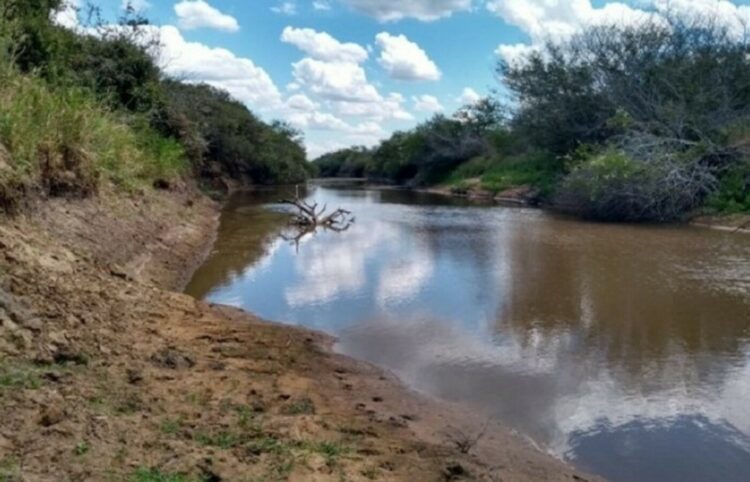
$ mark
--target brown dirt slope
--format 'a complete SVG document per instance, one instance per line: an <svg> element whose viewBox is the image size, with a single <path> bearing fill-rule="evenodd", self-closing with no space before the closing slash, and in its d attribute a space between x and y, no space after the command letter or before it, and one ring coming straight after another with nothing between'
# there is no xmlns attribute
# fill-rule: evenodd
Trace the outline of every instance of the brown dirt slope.
<svg viewBox="0 0 750 482"><path fill-rule="evenodd" d="M152 194L133 200L105 196L87 201L51 201L38 206L34 214L0 221L0 481L296 481L583 480L583 476L491 423L477 443L472 443L485 424L482 416L429 400L405 390L391 376L371 366L331 353L331 340L322 334L265 322L243 312L225 307L211 306L163 288L180 286L209 241L217 222L217 208L207 200L189 191Z"/></svg>

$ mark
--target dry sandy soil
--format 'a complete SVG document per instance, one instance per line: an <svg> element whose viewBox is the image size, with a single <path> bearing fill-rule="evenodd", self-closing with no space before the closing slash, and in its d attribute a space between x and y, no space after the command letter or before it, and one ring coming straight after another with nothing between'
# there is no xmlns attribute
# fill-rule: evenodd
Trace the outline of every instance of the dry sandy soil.
<svg viewBox="0 0 750 482"><path fill-rule="evenodd" d="M185 187L177 192L153 192L130 198L106 194L89 201L43 201L24 216L0 219L0 481L291 481L593 480L543 453L478 413L427 399L404 388L394 377L371 366L332 353L330 337L321 334L267 322L239 310L205 304L178 292L210 244L218 218L218 206Z"/></svg>

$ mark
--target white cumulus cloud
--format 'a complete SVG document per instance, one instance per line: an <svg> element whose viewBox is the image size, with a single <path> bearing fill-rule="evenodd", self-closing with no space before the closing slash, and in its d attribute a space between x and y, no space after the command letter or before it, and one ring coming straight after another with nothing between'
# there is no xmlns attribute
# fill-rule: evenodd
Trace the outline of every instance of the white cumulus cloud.
<svg viewBox="0 0 750 482"><path fill-rule="evenodd" d="M444 108L439 101L435 96L425 94L417 97L413 97L414 106L415 110L422 112L433 113L442 112Z"/></svg>
<svg viewBox="0 0 750 482"><path fill-rule="evenodd" d="M463 88L463 90L461 95L456 100L462 105L472 105L477 103L482 97L473 89L469 87Z"/></svg>
<svg viewBox="0 0 750 482"><path fill-rule="evenodd" d="M330 3L326 0L313 0L312 5L314 10L321 10L323 11L332 9Z"/></svg>
<svg viewBox="0 0 750 482"><path fill-rule="evenodd" d="M297 14L297 4L293 1L284 1L271 8L272 11L279 14L291 16Z"/></svg>
<svg viewBox="0 0 750 482"><path fill-rule="evenodd" d="M81 0L65 0L57 11L52 12L52 19L55 24L70 29L76 29L79 25L78 13L81 6Z"/></svg>
<svg viewBox="0 0 750 482"><path fill-rule="evenodd" d="M648 3L652 8L640 9L623 2L609 2L600 7L595 7L590 0L488 0L486 8L509 24L516 26L530 36L531 44L500 45L495 52L508 62L513 62L521 58L533 48L537 48L547 41L562 41L590 26L603 25L616 25L620 26L633 25L650 21L659 21L667 14L688 18L695 17L710 18L720 25L725 25L737 36L745 34L747 26L750 25L750 7L736 4L727 0L653 0Z"/></svg>
<svg viewBox="0 0 750 482"><path fill-rule="evenodd" d="M160 28L159 32L162 45L159 62L166 74L188 82L203 82L227 91L235 98L245 103L252 109L266 110L277 108L281 105L281 94L269 75L264 69L254 64L251 59L239 57L227 49L213 48L197 42L187 42L176 27L167 25Z"/></svg>
<svg viewBox="0 0 750 482"><path fill-rule="evenodd" d="M620 25L642 21L648 18L648 14L623 3L615 2L609 3L600 8L595 8L589 0L491 0L487 2L488 10L504 19L507 23L517 26L531 37L534 42L538 42L550 39L566 38L580 31L582 27L594 24L603 24L615 22Z"/></svg>
<svg viewBox="0 0 750 482"><path fill-rule="evenodd" d="M382 21L395 21L407 18L413 18L425 22L437 20L451 15L456 12L470 10L472 6L472 0L340 0L351 8Z"/></svg>
<svg viewBox="0 0 750 482"><path fill-rule="evenodd" d="M495 52L495 54L504 60L509 64L512 65L517 62L521 61L534 51L538 50L538 46L519 43L517 44L503 44L499 45Z"/></svg>
<svg viewBox="0 0 750 482"><path fill-rule="evenodd" d="M320 106L304 94L294 94L287 99L286 103L287 107L295 111L310 112L318 108Z"/></svg>
<svg viewBox="0 0 750 482"><path fill-rule="evenodd" d="M358 64L347 62L327 62L307 57L293 64L293 73L296 83L307 88L316 94L330 100L357 102L374 102L379 100L379 95L376 88L367 81L365 70Z"/></svg>
<svg viewBox="0 0 750 482"><path fill-rule="evenodd" d="M279 111L287 121L306 132L308 153L314 157L342 145L373 145L388 135L387 122L413 120L413 116L406 110L404 96L395 92L384 94L369 79L364 65L369 56L368 50L359 44L342 42L327 33L305 28L286 27L281 34L281 41L294 45L306 55L292 64L292 81L286 86L290 96Z"/></svg>
<svg viewBox="0 0 750 482"><path fill-rule="evenodd" d="M376 100L369 102L335 101L332 104L336 111L342 115L364 117L379 121L389 120L389 119L405 121L413 120L414 118L409 112L404 109L403 105L405 101L403 95L393 92L384 97L379 94Z"/></svg>
<svg viewBox="0 0 750 482"><path fill-rule="evenodd" d="M216 29L231 32L235 32L240 29L238 21L233 17L223 13L203 0L184 0L174 5L174 10L178 18L178 23L179 27L185 30L204 28Z"/></svg>
<svg viewBox="0 0 750 482"><path fill-rule="evenodd" d="M409 81L434 81L440 79L441 73L436 64L430 59L425 51L417 44L411 41L404 35L392 35L383 31L376 36L376 42L381 50L378 62L388 73L394 79Z"/></svg>
<svg viewBox="0 0 750 482"><path fill-rule="evenodd" d="M334 38L326 32L318 32L312 29L306 28L295 28L287 26L283 31L281 37L282 41L294 45L314 59L325 61L360 63L368 58L368 53L363 47L355 43L343 43Z"/></svg>

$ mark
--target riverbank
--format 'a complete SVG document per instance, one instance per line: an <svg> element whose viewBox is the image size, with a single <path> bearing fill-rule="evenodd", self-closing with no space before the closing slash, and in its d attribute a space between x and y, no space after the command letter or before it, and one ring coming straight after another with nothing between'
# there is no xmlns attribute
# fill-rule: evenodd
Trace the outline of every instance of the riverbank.
<svg viewBox="0 0 750 482"><path fill-rule="evenodd" d="M5 481L118 480L139 481L176 480L582 480L583 476L482 416L459 407L432 401L409 391L390 375L374 367L331 352L332 339L319 333L267 322L239 310L206 304L172 290L181 288L210 245L218 223L219 207L188 187L174 191L154 191L131 199L109 193L84 201L53 200L39 204L30 214L0 221L1 270L0 291L0 479Z"/></svg>
<svg viewBox="0 0 750 482"><path fill-rule="evenodd" d="M482 189L476 183L463 188L459 188L448 186L435 186L422 189L423 192L426 192L480 201L490 201L500 203L522 205L538 205L539 201L539 191L529 186L520 186L495 193Z"/></svg>
<svg viewBox="0 0 750 482"><path fill-rule="evenodd" d="M729 215L698 215L690 220L690 224L695 226L724 231L740 233L746 234L750 234L750 214L733 214Z"/></svg>
<svg viewBox="0 0 750 482"><path fill-rule="evenodd" d="M521 186L496 193L490 192L475 186L465 189L458 190L448 186L436 186L416 189L416 191L429 193L484 202L492 202L502 204L513 204L523 206L540 206L538 191L528 186ZM750 214L697 214L687 219L687 224L698 227L745 234L750 234Z"/></svg>

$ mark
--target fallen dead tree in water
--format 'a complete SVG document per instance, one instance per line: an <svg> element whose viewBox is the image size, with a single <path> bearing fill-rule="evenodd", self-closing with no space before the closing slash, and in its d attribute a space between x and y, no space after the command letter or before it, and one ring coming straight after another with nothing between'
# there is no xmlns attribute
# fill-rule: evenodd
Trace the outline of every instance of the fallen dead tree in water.
<svg viewBox="0 0 750 482"><path fill-rule="evenodd" d="M298 211L293 218L292 223L303 228L310 228L307 230L313 230L318 227L340 231L348 229L355 219L351 216L351 212L340 208L327 215L327 204L318 210L318 203L310 204L297 198L290 200L282 200L280 203L294 206Z"/></svg>
<svg viewBox="0 0 750 482"><path fill-rule="evenodd" d="M295 232L291 234L285 233L280 234L281 238L293 245L299 250L299 245L303 238L316 233L319 228L336 232L343 232L349 229L355 220L350 211L340 208L328 213L327 205L323 205L320 209L318 203L311 204L304 201L299 198L299 190L297 190L297 194L294 199L285 199L280 201L281 204L288 205L295 207L297 211L291 219L290 224L295 227Z"/></svg>

